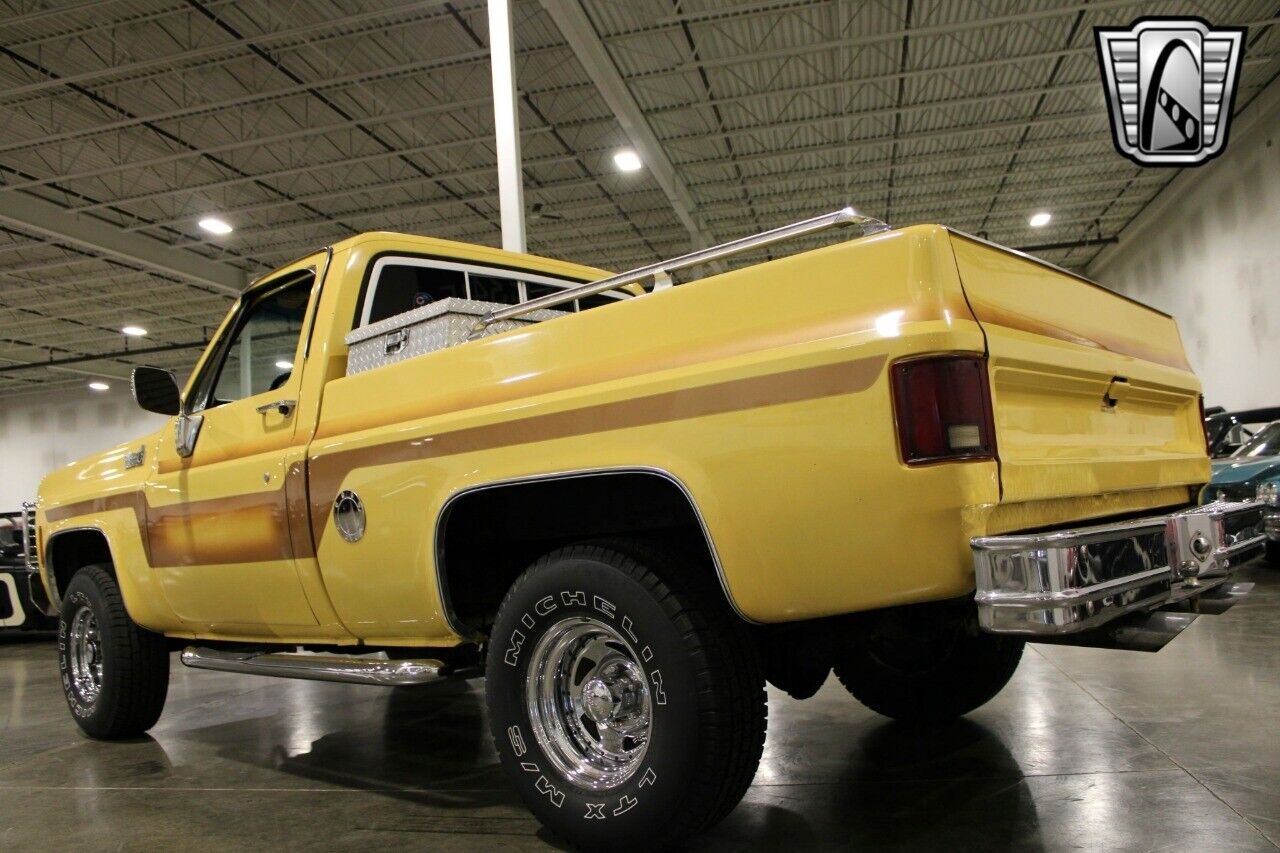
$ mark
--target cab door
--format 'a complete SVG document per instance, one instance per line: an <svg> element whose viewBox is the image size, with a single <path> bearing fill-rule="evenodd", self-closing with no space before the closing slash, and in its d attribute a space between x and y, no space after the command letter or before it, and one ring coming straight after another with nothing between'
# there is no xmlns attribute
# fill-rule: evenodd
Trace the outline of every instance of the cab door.
<svg viewBox="0 0 1280 853"><path fill-rule="evenodd" d="M297 416L310 306L317 297L325 255L299 263L246 292L235 306L186 390L182 414L171 421L159 445L156 474L147 491L148 550L166 597L178 616L196 629L215 634L290 635L317 623L299 573L298 561L312 558L305 503L304 468L300 464L310 428L298 428Z"/></svg>

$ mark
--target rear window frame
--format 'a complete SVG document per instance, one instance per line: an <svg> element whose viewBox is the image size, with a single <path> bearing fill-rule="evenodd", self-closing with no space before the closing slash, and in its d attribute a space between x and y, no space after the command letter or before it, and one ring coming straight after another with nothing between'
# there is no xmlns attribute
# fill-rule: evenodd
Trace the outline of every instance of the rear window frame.
<svg viewBox="0 0 1280 853"><path fill-rule="evenodd" d="M357 303L351 331L355 331L369 325L379 278L383 269L389 266L408 266L459 271L464 273L466 299L471 299L470 274L489 277L509 280L517 285L520 304L530 301L525 284L527 282L564 290L592 281L563 277L495 264L461 261L457 259L393 252L378 254L368 264ZM555 310L567 310L575 313L582 310L576 299L562 306L556 306ZM607 293L597 295L616 301L626 301L627 295L612 295ZM400 316L411 308L406 310L390 317Z"/></svg>

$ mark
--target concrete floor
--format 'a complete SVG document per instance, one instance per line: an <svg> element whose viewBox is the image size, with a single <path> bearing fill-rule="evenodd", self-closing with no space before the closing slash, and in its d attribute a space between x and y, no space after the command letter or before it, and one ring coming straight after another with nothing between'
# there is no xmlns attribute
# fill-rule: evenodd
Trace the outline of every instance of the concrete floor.
<svg viewBox="0 0 1280 853"><path fill-rule="evenodd" d="M1258 567L1245 574L1259 585L1251 597L1224 616L1204 617L1158 655L1031 646L1010 686L995 701L954 725L924 734L892 724L862 708L831 679L816 698L798 703L771 690L770 733L763 764L745 800L699 849L1048 850L1280 850L1280 572ZM564 849L536 823L502 782L482 718L482 682L387 690L188 671L175 661L168 707L151 737L124 743L99 743L81 737L63 705L50 638L0 637L0 850L75 849L205 850L429 848L435 850Z"/></svg>

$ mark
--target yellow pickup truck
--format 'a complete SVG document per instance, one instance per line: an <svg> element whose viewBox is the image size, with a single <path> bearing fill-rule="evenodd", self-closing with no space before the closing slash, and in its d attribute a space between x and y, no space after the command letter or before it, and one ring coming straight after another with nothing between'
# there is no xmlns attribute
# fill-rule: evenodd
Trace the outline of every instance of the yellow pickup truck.
<svg viewBox="0 0 1280 853"><path fill-rule="evenodd" d="M766 681L799 698L813 694L832 671L856 699L888 716L927 722L964 714L992 698L1013 675L1026 640L1156 650L1200 613L1220 612L1248 590L1231 573L1262 548L1256 503L1196 505L1209 474L1198 386L1172 318L1051 265L937 225L892 229L846 209L619 275L564 262L417 236L372 232L338 242L255 281L234 304L182 390L170 372L138 367L133 390L142 407L170 417L161 431L69 465L42 482L36 518L41 578L60 615L59 654L65 694L79 727L95 738L134 736L155 724L165 702L172 650L191 668L397 686L484 675L491 731L509 777L541 821L584 848L672 844L714 823L736 805L754 776L765 736ZM685 271L826 229L843 229L849 240L696 279Z"/></svg>

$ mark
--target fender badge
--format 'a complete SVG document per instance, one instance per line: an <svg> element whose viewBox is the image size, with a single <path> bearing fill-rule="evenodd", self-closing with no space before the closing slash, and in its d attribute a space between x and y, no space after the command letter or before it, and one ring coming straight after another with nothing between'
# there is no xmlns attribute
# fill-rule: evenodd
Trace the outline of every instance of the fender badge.
<svg viewBox="0 0 1280 853"><path fill-rule="evenodd" d="M142 465L145 458L145 445L140 447L135 451L124 454L123 465L125 471Z"/></svg>

